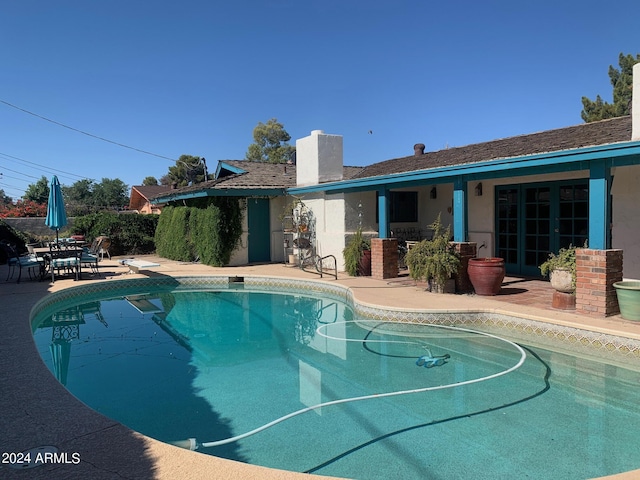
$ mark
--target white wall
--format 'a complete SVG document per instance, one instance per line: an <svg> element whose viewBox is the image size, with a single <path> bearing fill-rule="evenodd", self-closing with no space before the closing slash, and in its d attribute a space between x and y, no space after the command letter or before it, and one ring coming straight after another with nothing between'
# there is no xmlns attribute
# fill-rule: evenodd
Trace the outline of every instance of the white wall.
<svg viewBox="0 0 640 480"><path fill-rule="evenodd" d="M329 255L335 255L338 271L344 271L344 263L342 254L345 244L344 238L345 224L345 202L343 194L333 194L329 195L319 194L307 196L302 200L306 206L313 211L316 222L316 254L322 257Z"/></svg>
<svg viewBox="0 0 640 480"><path fill-rule="evenodd" d="M623 249L623 274L626 279L640 279L640 187L640 166L629 166L612 169L612 174L614 178L612 188L613 203L612 222L612 247L616 249Z"/></svg>
<svg viewBox="0 0 640 480"><path fill-rule="evenodd" d="M270 222L271 244L271 261L276 262L284 262L284 248L283 243L284 239L282 218L285 213L285 208L289 203L292 197L275 197L270 199Z"/></svg>
<svg viewBox="0 0 640 480"><path fill-rule="evenodd" d="M632 112L632 136L631 140L634 141L640 140L640 63L636 63L633 68Z"/></svg>
<svg viewBox="0 0 640 480"><path fill-rule="evenodd" d="M339 135L332 135L326 134L321 130L313 130L310 135L296 141L296 164L297 186L315 185L324 182L337 181L342 180L343 176L343 137Z"/></svg>
<svg viewBox="0 0 640 480"><path fill-rule="evenodd" d="M242 204L243 209L242 228L243 232L240 240L239 245L236 249L232 254L229 262L229 266L233 266L246 265L248 262L248 248L247 250L248 230L247 207L245 199L242 199L243 205Z"/></svg>

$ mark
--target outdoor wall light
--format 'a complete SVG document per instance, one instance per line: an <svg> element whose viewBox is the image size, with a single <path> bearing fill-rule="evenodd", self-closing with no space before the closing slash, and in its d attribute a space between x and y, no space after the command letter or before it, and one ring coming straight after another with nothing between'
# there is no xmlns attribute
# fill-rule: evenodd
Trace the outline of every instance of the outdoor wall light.
<svg viewBox="0 0 640 480"><path fill-rule="evenodd" d="M437 197L437 190L435 186L431 188L430 194L430 198L432 199L436 199Z"/></svg>
<svg viewBox="0 0 640 480"><path fill-rule="evenodd" d="M475 190L475 195L478 196L482 196L482 183L480 182L476 185Z"/></svg>

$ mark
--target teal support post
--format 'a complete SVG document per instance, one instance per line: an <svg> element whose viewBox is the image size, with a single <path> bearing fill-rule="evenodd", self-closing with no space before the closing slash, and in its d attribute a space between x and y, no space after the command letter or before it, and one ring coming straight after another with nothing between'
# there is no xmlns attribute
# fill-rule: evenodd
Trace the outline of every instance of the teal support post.
<svg viewBox="0 0 640 480"><path fill-rule="evenodd" d="M592 249L604 250L610 248L610 200L611 176L610 160L606 159L601 159L590 162L589 195L589 228L588 247Z"/></svg>
<svg viewBox="0 0 640 480"><path fill-rule="evenodd" d="M389 211L389 189L381 186L378 190L378 218L379 230L378 235L380 239L385 239L390 237Z"/></svg>
<svg viewBox="0 0 640 480"><path fill-rule="evenodd" d="M466 242L468 225L467 216L468 212L467 205L467 182L462 177L458 177L454 182L453 203L453 234L455 242Z"/></svg>

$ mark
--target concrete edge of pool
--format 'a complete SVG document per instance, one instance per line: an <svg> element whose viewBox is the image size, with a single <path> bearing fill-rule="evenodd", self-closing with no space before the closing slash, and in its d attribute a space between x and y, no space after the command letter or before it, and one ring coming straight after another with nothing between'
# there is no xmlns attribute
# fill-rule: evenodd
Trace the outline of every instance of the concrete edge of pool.
<svg viewBox="0 0 640 480"><path fill-rule="evenodd" d="M316 275L280 265L260 265L243 267L215 268L197 264L186 264L150 256L162 266L153 271L134 275L125 275L128 269L114 260L101 263L101 279L86 279L79 283L62 279L54 284L27 281L20 284L2 282L0 289L0 374L3 390L0 400L3 434L0 443L2 454L19 453L36 447L55 446L59 452L47 464L25 471L10 468L7 463L0 463L0 477L25 479L124 478L148 479L253 478L319 478L305 474L280 471L200 454L162 443L132 431L92 410L72 396L55 378L41 360L33 341L29 319L33 307L48 294L73 287L120 279L135 280L149 277L210 276L238 276L315 281L325 285L339 285L349 289L357 303L364 308L388 307L408 312L430 311L439 313L470 312L500 314L566 326L640 340L640 324L624 321L617 317L599 320L589 319L565 312L550 312L539 308L505 304L486 297L442 295L419 292L420 288L365 278L321 279ZM622 479L639 478L640 470L607 477ZM5 272L4 265L0 270L0 279ZM79 453L79 464L72 454Z"/></svg>

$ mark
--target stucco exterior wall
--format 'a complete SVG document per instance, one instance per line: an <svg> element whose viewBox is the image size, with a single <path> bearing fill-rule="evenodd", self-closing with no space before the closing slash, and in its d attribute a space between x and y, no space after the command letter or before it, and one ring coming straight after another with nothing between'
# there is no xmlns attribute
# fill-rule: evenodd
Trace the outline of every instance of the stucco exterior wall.
<svg viewBox="0 0 640 480"><path fill-rule="evenodd" d="M612 172L613 177L612 192L613 201L612 222L612 249L623 249L623 275L625 279L640 279L640 217L639 213L640 203L640 166L616 167Z"/></svg>
<svg viewBox="0 0 640 480"><path fill-rule="evenodd" d="M282 221L286 206L290 197L275 197L270 199L270 220L271 242L271 261L276 262L284 262L284 251L283 242L284 238L283 233L283 223Z"/></svg>
<svg viewBox="0 0 640 480"><path fill-rule="evenodd" d="M246 200L241 200L244 202L243 209L244 213L242 221L242 228L243 232L240 240L239 245L236 249L232 254L229 262L229 266L233 266L246 265L248 262L248 250L247 246L248 236L248 220L247 215Z"/></svg>

